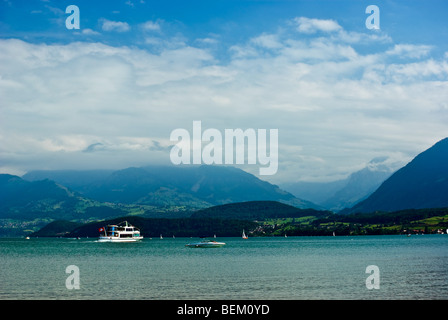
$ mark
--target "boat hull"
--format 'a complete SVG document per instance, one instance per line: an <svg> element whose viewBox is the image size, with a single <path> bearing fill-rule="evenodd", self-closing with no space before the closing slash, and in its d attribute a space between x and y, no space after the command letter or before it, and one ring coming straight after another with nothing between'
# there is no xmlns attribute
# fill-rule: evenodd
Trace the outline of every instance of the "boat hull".
<svg viewBox="0 0 448 320"><path fill-rule="evenodd" d="M210 242L201 242L186 244L186 247L195 248L216 248L221 247L225 245L225 243L221 242L212 241Z"/></svg>
<svg viewBox="0 0 448 320"><path fill-rule="evenodd" d="M108 237L99 237L98 242L134 242L139 241L143 239L143 237L126 238Z"/></svg>

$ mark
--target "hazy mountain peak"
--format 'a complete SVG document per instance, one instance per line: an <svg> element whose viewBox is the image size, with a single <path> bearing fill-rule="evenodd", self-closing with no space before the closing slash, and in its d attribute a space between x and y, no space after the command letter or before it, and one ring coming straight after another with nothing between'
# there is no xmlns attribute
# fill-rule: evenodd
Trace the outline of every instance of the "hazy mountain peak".
<svg viewBox="0 0 448 320"><path fill-rule="evenodd" d="M306 199L330 210L337 211L350 207L367 197L378 188L381 183L391 175L398 162L387 156L383 156L374 158L367 163L365 167L350 174L347 178L336 181L316 183L308 182L302 182L286 184L282 185L283 188L292 193L299 198Z"/></svg>
<svg viewBox="0 0 448 320"><path fill-rule="evenodd" d="M448 137L441 140L428 149L419 154L410 162L405 166L397 171L389 178L368 198L347 211L352 212L397 211L395 210L410 209L448 207Z"/></svg>

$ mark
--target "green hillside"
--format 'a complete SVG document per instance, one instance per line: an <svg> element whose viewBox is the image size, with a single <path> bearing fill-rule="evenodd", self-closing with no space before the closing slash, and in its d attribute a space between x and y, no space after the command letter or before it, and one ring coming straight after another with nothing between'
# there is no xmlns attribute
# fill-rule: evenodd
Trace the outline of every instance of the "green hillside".
<svg viewBox="0 0 448 320"><path fill-rule="evenodd" d="M365 214L338 215L328 211L302 210L277 202L265 201L256 202L245 202L213 207L206 210L199 210L189 218L147 218L136 216L128 216L102 221L93 222L80 225L69 223L65 221L55 221L32 235L35 236L97 237L99 228L108 224L115 224L126 220L140 229L145 237L157 237L161 234L169 237L173 235L179 237L211 236L215 234L219 236L240 236L243 229L251 236L330 236L334 234L339 236L356 235L398 234L421 233L440 233L448 229L448 208L402 210L395 212L380 212Z"/></svg>
<svg viewBox="0 0 448 320"><path fill-rule="evenodd" d="M325 216L310 216L299 218L268 219L260 222L258 227L254 234L259 236L270 235L306 236L325 235L359 235L403 234L414 234L445 233L448 228L448 208L437 208L433 209L418 209L404 210L393 212L378 212L366 214L357 214L343 215L333 214Z"/></svg>
<svg viewBox="0 0 448 320"><path fill-rule="evenodd" d="M199 210L193 213L191 217L194 218L211 218L232 219L255 220L262 220L274 218L297 218L307 216L314 216L319 217L333 214L328 211L321 211L313 209L300 209L290 205L275 201L246 201L248 202L243 202L221 205Z"/></svg>

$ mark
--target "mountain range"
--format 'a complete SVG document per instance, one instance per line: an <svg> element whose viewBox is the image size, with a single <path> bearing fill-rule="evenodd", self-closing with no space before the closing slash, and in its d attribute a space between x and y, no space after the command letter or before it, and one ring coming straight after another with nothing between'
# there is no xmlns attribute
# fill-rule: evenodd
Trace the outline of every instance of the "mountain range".
<svg viewBox="0 0 448 320"><path fill-rule="evenodd" d="M248 201L265 200L277 201L301 208L318 208L313 203L299 199L275 185L265 182L242 170L231 167L204 166L188 167L149 166L140 168L129 168L121 170L99 170L77 171L73 170L57 171L33 171L21 177L0 173L0 236L23 235L24 230L33 231L55 220L64 220L84 222L128 216L137 216L156 218L187 218L196 210L223 204Z"/></svg>
<svg viewBox="0 0 448 320"><path fill-rule="evenodd" d="M417 156L405 166L397 171L381 184L377 190L366 199L357 204L351 208L343 211L343 213L368 212L383 211L394 211L408 209L437 208L448 207L448 138L445 138Z"/></svg>
<svg viewBox="0 0 448 320"><path fill-rule="evenodd" d="M30 181L37 181L48 179L77 192L83 196L101 202L158 206L182 206L194 209L204 208L216 205L236 202L262 200L271 200L286 203L299 208L319 208L311 202L302 200L274 185L260 179L240 169L227 166L207 166L159 166L135 167L114 171L101 170L79 171L33 171L24 175L23 179Z"/></svg>
<svg viewBox="0 0 448 320"><path fill-rule="evenodd" d="M343 209L351 207L368 197L371 194L393 173L396 164L386 164L387 157L382 157L371 160L366 167L351 174L347 178L335 181L327 182L305 182L301 181L292 183L281 184L280 187L294 195L312 202L323 208L337 212Z"/></svg>
<svg viewBox="0 0 448 320"><path fill-rule="evenodd" d="M0 219L16 219L23 220L46 219L78 219L82 220L87 219L92 216L99 218L126 214L126 212L117 208L112 207L97 201L84 197L80 194L68 188L53 181L47 179L36 181L27 181L17 176L6 174L0 174Z"/></svg>
<svg viewBox="0 0 448 320"><path fill-rule="evenodd" d="M82 222L134 215L153 218L179 218L192 217L197 218L230 216L237 219L241 216L251 220L262 217L264 212L275 215L276 209L292 217L298 217L308 212L297 210L314 210L307 213L316 216L316 211L325 212L326 208L347 208L338 212L342 214L384 212L413 209L448 208L448 137L420 154L405 166L393 173L382 165L382 159L375 159L365 169L355 172L345 180L321 185L326 194L317 192L318 184L309 190L296 188L297 196L277 186L262 180L238 168L223 166L150 166L137 168L133 167L121 170L55 171L32 171L21 177L0 173L0 234L7 233L12 220L23 221L22 229L56 220L62 219ZM314 191L317 204L307 200L307 192ZM278 203L290 205L291 207L281 207ZM234 208L233 203L245 203ZM271 208L271 202L277 203Z"/></svg>

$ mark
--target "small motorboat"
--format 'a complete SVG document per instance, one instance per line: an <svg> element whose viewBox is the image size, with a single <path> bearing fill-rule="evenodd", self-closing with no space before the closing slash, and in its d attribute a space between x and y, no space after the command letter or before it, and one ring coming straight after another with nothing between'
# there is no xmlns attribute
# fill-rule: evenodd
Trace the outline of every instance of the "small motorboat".
<svg viewBox="0 0 448 320"><path fill-rule="evenodd" d="M195 248L215 248L224 246L225 244L224 242L220 242L212 240L204 239L203 240L196 242L190 243L185 245L186 247Z"/></svg>

